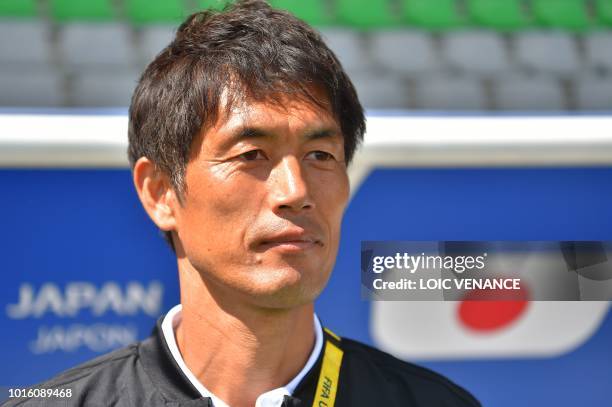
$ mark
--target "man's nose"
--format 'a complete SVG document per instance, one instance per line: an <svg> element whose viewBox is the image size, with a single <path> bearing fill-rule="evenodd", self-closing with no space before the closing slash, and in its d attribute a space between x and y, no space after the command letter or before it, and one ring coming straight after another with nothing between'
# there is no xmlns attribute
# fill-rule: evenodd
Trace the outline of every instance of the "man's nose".
<svg viewBox="0 0 612 407"><path fill-rule="evenodd" d="M275 166L270 175L269 179L271 200L275 212L286 209L294 211L299 211L305 209L312 209L314 204L311 198L307 181L304 176L303 170L298 159L294 157L285 157Z"/></svg>

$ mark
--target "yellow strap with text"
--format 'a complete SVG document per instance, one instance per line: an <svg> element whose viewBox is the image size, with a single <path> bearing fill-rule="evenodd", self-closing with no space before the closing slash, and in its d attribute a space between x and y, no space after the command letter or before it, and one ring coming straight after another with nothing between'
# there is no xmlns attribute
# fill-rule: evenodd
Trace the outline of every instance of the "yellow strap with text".
<svg viewBox="0 0 612 407"><path fill-rule="evenodd" d="M343 356L343 351L329 340L326 340L322 366L316 390L313 407L333 407L337 393L340 369Z"/></svg>

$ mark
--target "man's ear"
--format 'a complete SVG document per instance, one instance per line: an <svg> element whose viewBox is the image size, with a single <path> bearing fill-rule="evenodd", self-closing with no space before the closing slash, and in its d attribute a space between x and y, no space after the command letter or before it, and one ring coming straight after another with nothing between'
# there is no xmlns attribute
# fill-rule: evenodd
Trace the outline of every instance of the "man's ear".
<svg viewBox="0 0 612 407"><path fill-rule="evenodd" d="M168 176L156 167L154 163L145 157L141 157L135 164L133 171L133 178L136 190L143 206L145 210L158 228L164 231L170 231L175 230L176 226L175 210L178 204L178 200Z"/></svg>

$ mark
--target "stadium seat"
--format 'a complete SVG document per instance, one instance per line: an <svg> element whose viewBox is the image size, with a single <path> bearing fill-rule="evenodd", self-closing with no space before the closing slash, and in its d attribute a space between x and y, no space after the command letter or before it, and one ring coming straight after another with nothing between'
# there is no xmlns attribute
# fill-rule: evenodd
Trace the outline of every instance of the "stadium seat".
<svg viewBox="0 0 612 407"><path fill-rule="evenodd" d="M122 107L129 106L132 93L137 83L138 73L129 71L121 71L117 72L109 71L99 73L89 72L83 72L74 78L70 100L75 106L94 107Z"/></svg>
<svg viewBox="0 0 612 407"><path fill-rule="evenodd" d="M536 21L540 26L559 28L569 30L586 30L591 24L587 12L586 5L584 0L532 0L532 10Z"/></svg>
<svg viewBox="0 0 612 407"><path fill-rule="evenodd" d="M593 69L605 72L609 75L612 75L612 31L598 31L590 34L584 38L585 52L588 66Z"/></svg>
<svg viewBox="0 0 612 407"><path fill-rule="evenodd" d="M325 1L321 0L300 1L290 0L271 0L270 4L274 7L287 10L291 12L299 18L304 20L313 25L318 26L327 25L332 22L331 16L325 6Z"/></svg>
<svg viewBox="0 0 612 407"><path fill-rule="evenodd" d="M127 17L135 24L166 23L180 23L188 14L181 0L125 0L125 5Z"/></svg>
<svg viewBox="0 0 612 407"><path fill-rule="evenodd" d="M490 28L501 31L526 28L529 24L529 19L524 10L520 0L468 0L467 4L468 12L470 19L475 25Z"/></svg>
<svg viewBox="0 0 612 407"><path fill-rule="evenodd" d="M388 28L398 25L399 21L397 14L393 12L391 3L387 0L336 0L336 14L339 22L357 29Z"/></svg>
<svg viewBox="0 0 612 407"><path fill-rule="evenodd" d="M596 9L598 20L603 24L608 26L612 26L612 0L596 0Z"/></svg>
<svg viewBox="0 0 612 407"><path fill-rule="evenodd" d="M134 63L135 53L132 47L132 43L129 29L124 25L117 23L71 23L63 26L59 34L59 46L62 63L71 71L86 69L102 70L117 67L128 67Z"/></svg>
<svg viewBox="0 0 612 407"><path fill-rule="evenodd" d="M443 76L434 76L417 82L418 107L427 110L445 111L449 110L454 111L460 110L465 111L478 111L487 109L487 102L484 88L479 81L471 78Z"/></svg>
<svg viewBox="0 0 612 407"><path fill-rule="evenodd" d="M111 20L116 16L112 4L112 0L50 0L49 5L51 14L54 19L59 22L82 21L98 21Z"/></svg>
<svg viewBox="0 0 612 407"><path fill-rule="evenodd" d="M516 55L521 65L528 70L542 73L567 76L571 75L578 70L581 64L576 44L573 39L568 33L556 32L522 32L516 34Z"/></svg>
<svg viewBox="0 0 612 407"><path fill-rule="evenodd" d="M450 29L463 25L464 20L460 15L455 0L402 0L403 10L403 16L407 23L430 29Z"/></svg>
<svg viewBox="0 0 612 407"><path fill-rule="evenodd" d="M473 74L485 76L500 75L506 73L510 68L508 55L503 39L498 35L492 32L484 31L462 31L445 34L442 40L442 48L445 60L451 68L465 74Z"/></svg>
<svg viewBox="0 0 612 407"><path fill-rule="evenodd" d="M380 67L400 76L417 75L434 71L440 69L440 63L438 54L432 37L427 33L421 31L405 30L396 30L392 31L377 31L371 33L371 49L373 58Z"/></svg>
<svg viewBox="0 0 612 407"><path fill-rule="evenodd" d="M172 25L153 25L143 27L141 31L140 42L140 46L142 59L142 63L146 64L151 62L158 53L171 42L176 30L176 26Z"/></svg>
<svg viewBox="0 0 612 407"><path fill-rule="evenodd" d="M222 10L227 4L232 2L234 0L197 0L196 3L198 10L195 11L208 10Z"/></svg>
<svg viewBox="0 0 612 407"><path fill-rule="evenodd" d="M353 30L337 29L325 29L321 32L329 48L336 54L346 71L350 74L367 72L371 72L373 68L371 59L369 57L364 44L360 35Z"/></svg>
<svg viewBox="0 0 612 407"><path fill-rule="evenodd" d="M612 113L612 78L609 77L605 78L592 76L590 77L584 77L579 79L576 84L576 99L579 110L605 110Z"/></svg>
<svg viewBox="0 0 612 407"><path fill-rule="evenodd" d="M406 83L396 76L388 75L373 77L369 75L355 75L351 78L355 86L360 100L366 109L406 109L410 107L410 101L408 89Z"/></svg>
<svg viewBox="0 0 612 407"><path fill-rule="evenodd" d="M47 69L36 69L34 70L21 68L20 70L0 71L0 106L7 107L55 107L63 105L63 85L62 78L57 72Z"/></svg>
<svg viewBox="0 0 612 407"><path fill-rule="evenodd" d="M36 4L36 0L0 0L0 18L14 18L31 17L35 17L37 13Z"/></svg>
<svg viewBox="0 0 612 407"><path fill-rule="evenodd" d="M501 79L495 83L493 87L497 108L502 110L519 111L559 111L566 110L566 104L563 96L563 92L559 82L549 77L511 77Z"/></svg>
<svg viewBox="0 0 612 407"><path fill-rule="evenodd" d="M51 55L50 50L50 33L48 27L43 21L37 20L0 20L0 67L15 66L16 68L44 65L49 64Z"/></svg>

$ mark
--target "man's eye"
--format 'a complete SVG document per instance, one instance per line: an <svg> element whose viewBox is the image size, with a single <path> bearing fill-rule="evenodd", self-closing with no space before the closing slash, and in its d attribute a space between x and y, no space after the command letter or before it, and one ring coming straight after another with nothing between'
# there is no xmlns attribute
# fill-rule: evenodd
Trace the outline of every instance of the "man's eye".
<svg viewBox="0 0 612 407"><path fill-rule="evenodd" d="M253 161L257 160L266 159L265 155L264 155L262 150L253 150L242 154L238 156L246 161Z"/></svg>
<svg viewBox="0 0 612 407"><path fill-rule="evenodd" d="M314 151L308 154L313 158L318 161L329 161L335 159L335 157L331 154L327 152L323 151Z"/></svg>

